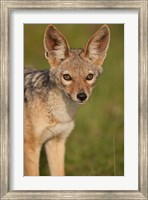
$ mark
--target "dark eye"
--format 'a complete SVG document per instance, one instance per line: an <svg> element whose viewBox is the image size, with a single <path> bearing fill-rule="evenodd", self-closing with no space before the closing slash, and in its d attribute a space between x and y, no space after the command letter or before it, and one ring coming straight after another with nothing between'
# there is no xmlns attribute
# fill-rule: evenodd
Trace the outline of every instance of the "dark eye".
<svg viewBox="0 0 148 200"><path fill-rule="evenodd" d="M91 73L87 75L86 80L92 80L93 78L93 74Z"/></svg>
<svg viewBox="0 0 148 200"><path fill-rule="evenodd" d="M69 74L65 74L64 73L63 78L68 81L72 80L72 78Z"/></svg>

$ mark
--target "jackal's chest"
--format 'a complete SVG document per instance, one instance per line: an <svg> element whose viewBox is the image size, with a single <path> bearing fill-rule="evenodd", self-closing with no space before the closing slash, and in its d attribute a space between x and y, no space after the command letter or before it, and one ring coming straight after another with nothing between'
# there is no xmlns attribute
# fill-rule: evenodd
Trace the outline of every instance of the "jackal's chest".
<svg viewBox="0 0 148 200"><path fill-rule="evenodd" d="M57 137L61 137L65 138L70 134L74 127L74 121L69 121L71 122L67 122L57 123L57 124L52 126L50 125L45 127L45 128L40 135L40 142L43 143L50 139Z"/></svg>
<svg viewBox="0 0 148 200"><path fill-rule="evenodd" d="M58 94L56 92L52 92L49 96L49 98L47 102L38 101L34 102L35 105L31 107L32 111L29 110L29 114L30 112L35 116L31 118L32 125L34 130L33 131L41 143L43 143L50 139L51 139L58 136L63 137L67 137L71 132L74 127L74 116L78 107L75 104L65 97L65 98L60 94L56 95Z"/></svg>
<svg viewBox="0 0 148 200"><path fill-rule="evenodd" d="M74 109L73 105L66 104L64 101L60 101L60 99L57 100L59 101L54 100L51 102L54 102L54 105L50 103L47 110L49 111L46 114L46 120L43 121L44 125L43 123L41 127L40 125L40 138L42 142L44 142L55 137L66 137L70 134L74 127L74 122L73 118L76 110ZM42 117L43 120L43 118L45 119L45 117Z"/></svg>
<svg viewBox="0 0 148 200"><path fill-rule="evenodd" d="M49 131L52 132L53 136L59 136L57 135L61 136L60 135L62 136L63 134L63 138L65 136L66 137L70 134L74 127L74 121L69 121L71 122L64 122L66 123L62 122L64 123L59 123L56 125L52 127L50 127Z"/></svg>

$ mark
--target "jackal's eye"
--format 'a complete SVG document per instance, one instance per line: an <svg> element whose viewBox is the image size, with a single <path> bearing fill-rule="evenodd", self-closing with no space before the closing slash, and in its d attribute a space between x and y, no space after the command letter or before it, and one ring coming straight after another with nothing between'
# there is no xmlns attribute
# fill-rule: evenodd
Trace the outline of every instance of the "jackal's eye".
<svg viewBox="0 0 148 200"><path fill-rule="evenodd" d="M66 81L71 81L72 79L72 77L68 74L64 74L63 77Z"/></svg>
<svg viewBox="0 0 148 200"><path fill-rule="evenodd" d="M92 80L94 75L91 73L89 73L86 78L86 80Z"/></svg>

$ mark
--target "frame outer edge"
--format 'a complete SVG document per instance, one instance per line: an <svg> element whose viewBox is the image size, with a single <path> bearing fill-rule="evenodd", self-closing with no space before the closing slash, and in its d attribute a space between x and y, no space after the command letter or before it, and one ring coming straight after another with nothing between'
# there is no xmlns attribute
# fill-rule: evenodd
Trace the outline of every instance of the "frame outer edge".
<svg viewBox="0 0 148 200"><path fill-rule="evenodd" d="M139 117L140 115L139 124L140 135L139 138L139 184L139 188L146 200L148 197L148 147L148 105L147 107L148 101L148 55L148 37L147 32L148 34L148 3L146 0L145 3L142 8L140 13L141 17L140 21L141 21L139 41L140 41L140 53L139 64L140 68L139 71L140 77L139 81L140 87L139 85L140 90L139 97Z"/></svg>
<svg viewBox="0 0 148 200"><path fill-rule="evenodd" d="M7 23L8 19L8 10L6 6L4 1L2 1L1 4L1 197L8 192L8 174L9 176L8 169L8 161L9 157L8 152L8 108L8 95L9 97L8 90L8 27Z"/></svg>
<svg viewBox="0 0 148 200"><path fill-rule="evenodd" d="M140 94L139 98L140 102L140 108L139 112L140 116L140 124L139 149L140 160L139 165L139 173L140 171L139 180L139 187L140 191L134 192L122 192L113 191L115 192L107 191L56 191L32 191L28 192L22 191L9 191L8 182L9 177L8 168L8 162L9 157L8 152L8 100L9 96L8 83L9 79L8 68L8 22L9 8L22 8L20 7L29 8L41 8L47 8L47 5L40 5L44 3L46 4L50 1L37 1L34 5L31 3L36 2L34 1L22 1L14 0L10 1L6 0L1 0L1 50L0 54L1 58L1 64L0 75L1 79L0 86L1 97L0 95L1 104L0 102L1 114L1 127L0 131L1 147L0 161L1 169L0 173L1 181L1 199L67 199L141 199L146 200L148 192L147 173L148 162L147 155L148 157L147 146L147 122L148 118L147 115L148 111L147 106L147 98L148 80L147 82L148 72L147 68L148 60L148 53L147 49L148 43L147 31L148 27L147 21L148 13L148 4L147 0L132 1L126 1L126 3L122 1L103 1L92 1L91 3L87 1L68 1L51 1L51 5L48 4L48 8L61 8L61 4L66 8L119 8L123 8L123 4L125 3L125 8L138 8L141 4L140 23L140 35L143 36L139 38L140 45L140 49L139 66L140 66L139 73L140 77L139 82ZM60 4L55 6L55 3Z"/></svg>

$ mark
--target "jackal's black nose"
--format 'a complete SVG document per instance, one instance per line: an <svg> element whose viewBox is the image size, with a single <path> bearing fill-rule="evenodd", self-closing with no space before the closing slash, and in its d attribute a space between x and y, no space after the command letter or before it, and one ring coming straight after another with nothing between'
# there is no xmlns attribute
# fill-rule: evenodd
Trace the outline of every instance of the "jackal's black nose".
<svg viewBox="0 0 148 200"><path fill-rule="evenodd" d="M77 100L78 98L81 102L82 101L86 100L87 96L85 92L81 92L77 94Z"/></svg>

